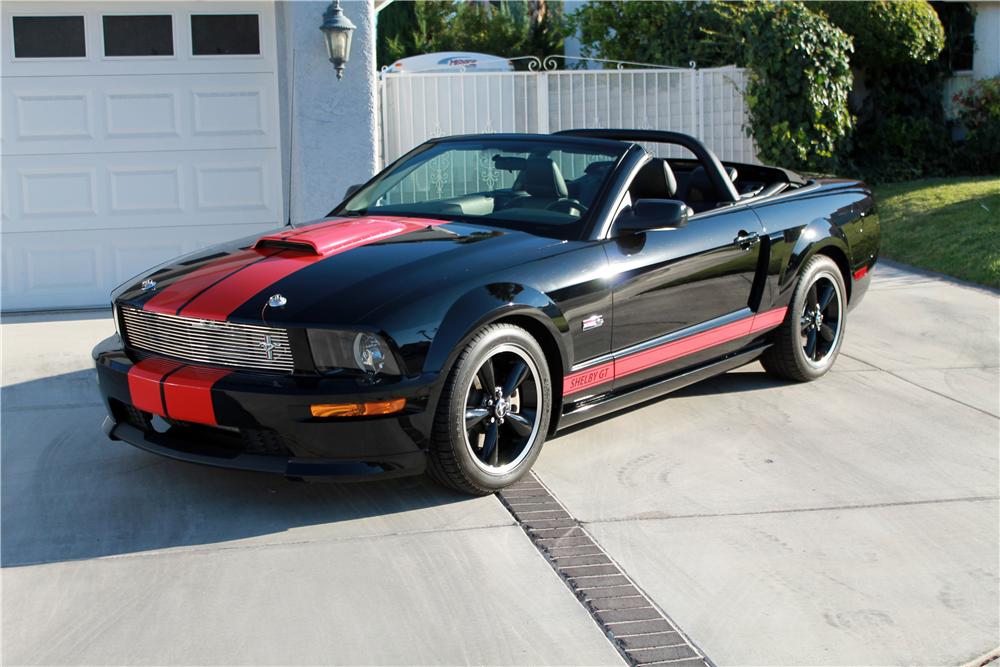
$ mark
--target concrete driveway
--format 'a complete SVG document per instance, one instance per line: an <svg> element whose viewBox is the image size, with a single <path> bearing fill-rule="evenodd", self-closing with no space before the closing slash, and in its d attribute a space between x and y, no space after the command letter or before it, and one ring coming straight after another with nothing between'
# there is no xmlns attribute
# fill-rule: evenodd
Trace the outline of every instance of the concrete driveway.
<svg viewBox="0 0 1000 667"><path fill-rule="evenodd" d="M810 386L774 382L756 364L550 441L536 465L537 476L596 542L709 659L718 665L881 664L958 665L990 651L999 644L1000 476L1000 301L995 293L883 264L864 303L853 313L836 371ZM104 313L8 317L3 326L2 457L3 664L624 664L623 657L498 498L465 499L418 479L362 485L303 485L254 474L215 470L168 461L104 439L88 349L112 329Z"/></svg>

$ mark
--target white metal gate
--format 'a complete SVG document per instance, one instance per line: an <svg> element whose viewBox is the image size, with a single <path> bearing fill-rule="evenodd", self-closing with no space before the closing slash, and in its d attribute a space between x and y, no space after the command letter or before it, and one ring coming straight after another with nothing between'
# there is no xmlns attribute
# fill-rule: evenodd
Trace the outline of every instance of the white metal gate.
<svg viewBox="0 0 1000 667"><path fill-rule="evenodd" d="M617 128L674 130L701 138L722 160L758 163L751 139L745 134L746 110L742 94L746 78L745 69L730 67L705 69L629 69L384 75L381 83L382 157L385 165L428 138L456 134L507 132L545 133L574 128ZM685 157L683 149L674 147L657 153L665 157Z"/></svg>

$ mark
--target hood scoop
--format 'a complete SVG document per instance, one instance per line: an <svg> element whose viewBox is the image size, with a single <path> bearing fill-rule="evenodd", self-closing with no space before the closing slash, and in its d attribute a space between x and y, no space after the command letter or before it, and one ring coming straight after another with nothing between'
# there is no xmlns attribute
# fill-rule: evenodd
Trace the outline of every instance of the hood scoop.
<svg viewBox="0 0 1000 667"><path fill-rule="evenodd" d="M266 249L270 248L296 251L314 255L319 254L313 244L271 237L263 237L256 242L253 248L260 249Z"/></svg>
<svg viewBox="0 0 1000 667"><path fill-rule="evenodd" d="M327 256L386 239L391 237L424 229L439 221L401 218L364 218L360 219L340 219L285 231L262 237L255 242L254 249L271 248L296 251L309 255Z"/></svg>

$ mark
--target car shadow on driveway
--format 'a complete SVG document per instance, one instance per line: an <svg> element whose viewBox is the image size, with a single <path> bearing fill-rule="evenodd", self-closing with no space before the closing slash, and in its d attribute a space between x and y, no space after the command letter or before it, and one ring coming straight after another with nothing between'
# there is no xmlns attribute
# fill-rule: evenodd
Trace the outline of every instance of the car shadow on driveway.
<svg viewBox="0 0 1000 667"><path fill-rule="evenodd" d="M0 553L3 567L115 555L184 546L206 545L237 541L288 542L479 527L512 523L508 515L490 498L472 499L437 486L423 477L347 484L292 482L276 476L211 468L169 460L105 438L100 426L106 413L97 392L94 371L88 369L2 387L2 549Z"/></svg>

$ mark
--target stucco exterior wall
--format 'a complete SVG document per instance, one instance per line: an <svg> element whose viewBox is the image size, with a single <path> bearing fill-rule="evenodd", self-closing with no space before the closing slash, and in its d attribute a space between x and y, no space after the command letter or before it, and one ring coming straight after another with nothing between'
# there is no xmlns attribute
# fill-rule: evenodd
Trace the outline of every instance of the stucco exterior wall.
<svg viewBox="0 0 1000 667"><path fill-rule="evenodd" d="M279 59L279 89L283 154L284 193L286 215L294 224L322 217L340 201L348 185L365 181L376 172L378 159L377 82L375 71L375 29L373 3L363 0L342 0L343 11L356 26L350 57L343 78L338 81L333 66L329 63L319 26L328 3L294 0L276 2L277 39Z"/></svg>
<svg viewBox="0 0 1000 667"><path fill-rule="evenodd" d="M974 33L976 45L973 62L973 78L977 80L994 77L1000 75L1000 2L994 1L974 3L976 14Z"/></svg>

